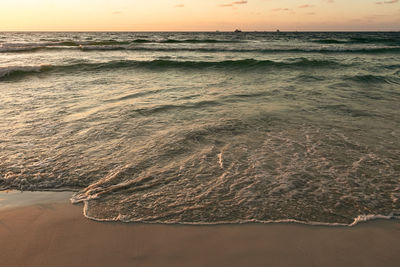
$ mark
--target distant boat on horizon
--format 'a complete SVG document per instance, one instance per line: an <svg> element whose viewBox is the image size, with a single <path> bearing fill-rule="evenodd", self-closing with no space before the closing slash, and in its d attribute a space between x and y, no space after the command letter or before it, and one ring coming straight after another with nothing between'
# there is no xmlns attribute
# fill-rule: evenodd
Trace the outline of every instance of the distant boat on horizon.
<svg viewBox="0 0 400 267"><path fill-rule="evenodd" d="M239 29L237 29L233 32L237 33L241 33L242 31Z"/></svg>

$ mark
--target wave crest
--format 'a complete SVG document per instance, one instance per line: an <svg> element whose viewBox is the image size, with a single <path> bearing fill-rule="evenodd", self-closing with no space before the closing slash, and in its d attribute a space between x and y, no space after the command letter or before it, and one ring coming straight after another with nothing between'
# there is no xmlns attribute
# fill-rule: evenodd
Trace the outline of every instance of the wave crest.
<svg viewBox="0 0 400 267"><path fill-rule="evenodd" d="M0 79L3 78L19 76L28 74L37 73L52 69L52 65L41 65L39 66L14 66L4 67L0 67Z"/></svg>
<svg viewBox="0 0 400 267"><path fill-rule="evenodd" d="M61 65L57 66L51 65L29 66L13 66L0 68L0 78L6 78L15 77L23 75L39 73L39 72L58 71L62 72L78 70L81 71L92 71L116 69L127 68L133 68L157 70L179 69L196 70L207 69L238 70L272 68L305 68L345 66L334 61L324 60L311 60L304 58L299 58L295 60L283 62L267 60L261 60L249 59L237 60L215 61L185 61L163 60L140 61L132 60L124 60L104 62L94 63L79 63L67 65Z"/></svg>

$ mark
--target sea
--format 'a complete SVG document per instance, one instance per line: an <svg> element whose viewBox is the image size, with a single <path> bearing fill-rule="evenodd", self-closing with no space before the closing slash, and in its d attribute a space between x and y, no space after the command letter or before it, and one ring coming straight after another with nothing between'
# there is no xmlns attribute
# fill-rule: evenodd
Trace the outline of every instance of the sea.
<svg viewBox="0 0 400 267"><path fill-rule="evenodd" d="M84 215L94 220L132 222L179 224L208 224L294 222L323 225L352 225L374 218L400 219L400 32L92 32L0 32L0 190L43 191L74 191L71 203L84 203Z"/></svg>

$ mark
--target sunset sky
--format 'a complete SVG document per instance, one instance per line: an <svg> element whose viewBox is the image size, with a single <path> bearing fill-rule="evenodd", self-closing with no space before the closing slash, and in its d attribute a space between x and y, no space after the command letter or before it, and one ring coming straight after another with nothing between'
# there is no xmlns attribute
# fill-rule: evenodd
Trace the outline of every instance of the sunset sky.
<svg viewBox="0 0 400 267"><path fill-rule="evenodd" d="M107 31L206 31L225 30L230 31L238 28L249 31L256 30L264 30L269 31L278 29L296 31L329 31L400 30L400 0L251 0L245 1L237 0L114 0L0 0L0 31Z"/></svg>

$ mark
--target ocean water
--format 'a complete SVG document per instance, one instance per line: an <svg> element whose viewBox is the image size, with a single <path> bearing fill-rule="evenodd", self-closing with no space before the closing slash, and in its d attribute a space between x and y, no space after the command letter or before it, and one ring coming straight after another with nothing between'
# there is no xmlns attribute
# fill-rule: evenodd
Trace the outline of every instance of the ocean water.
<svg viewBox="0 0 400 267"><path fill-rule="evenodd" d="M75 191L72 203L85 202L84 215L92 219L109 221L199 224L294 221L313 224L351 225L371 218L400 218L400 33L142 33L0 33L0 189L14 189L26 191Z"/></svg>

